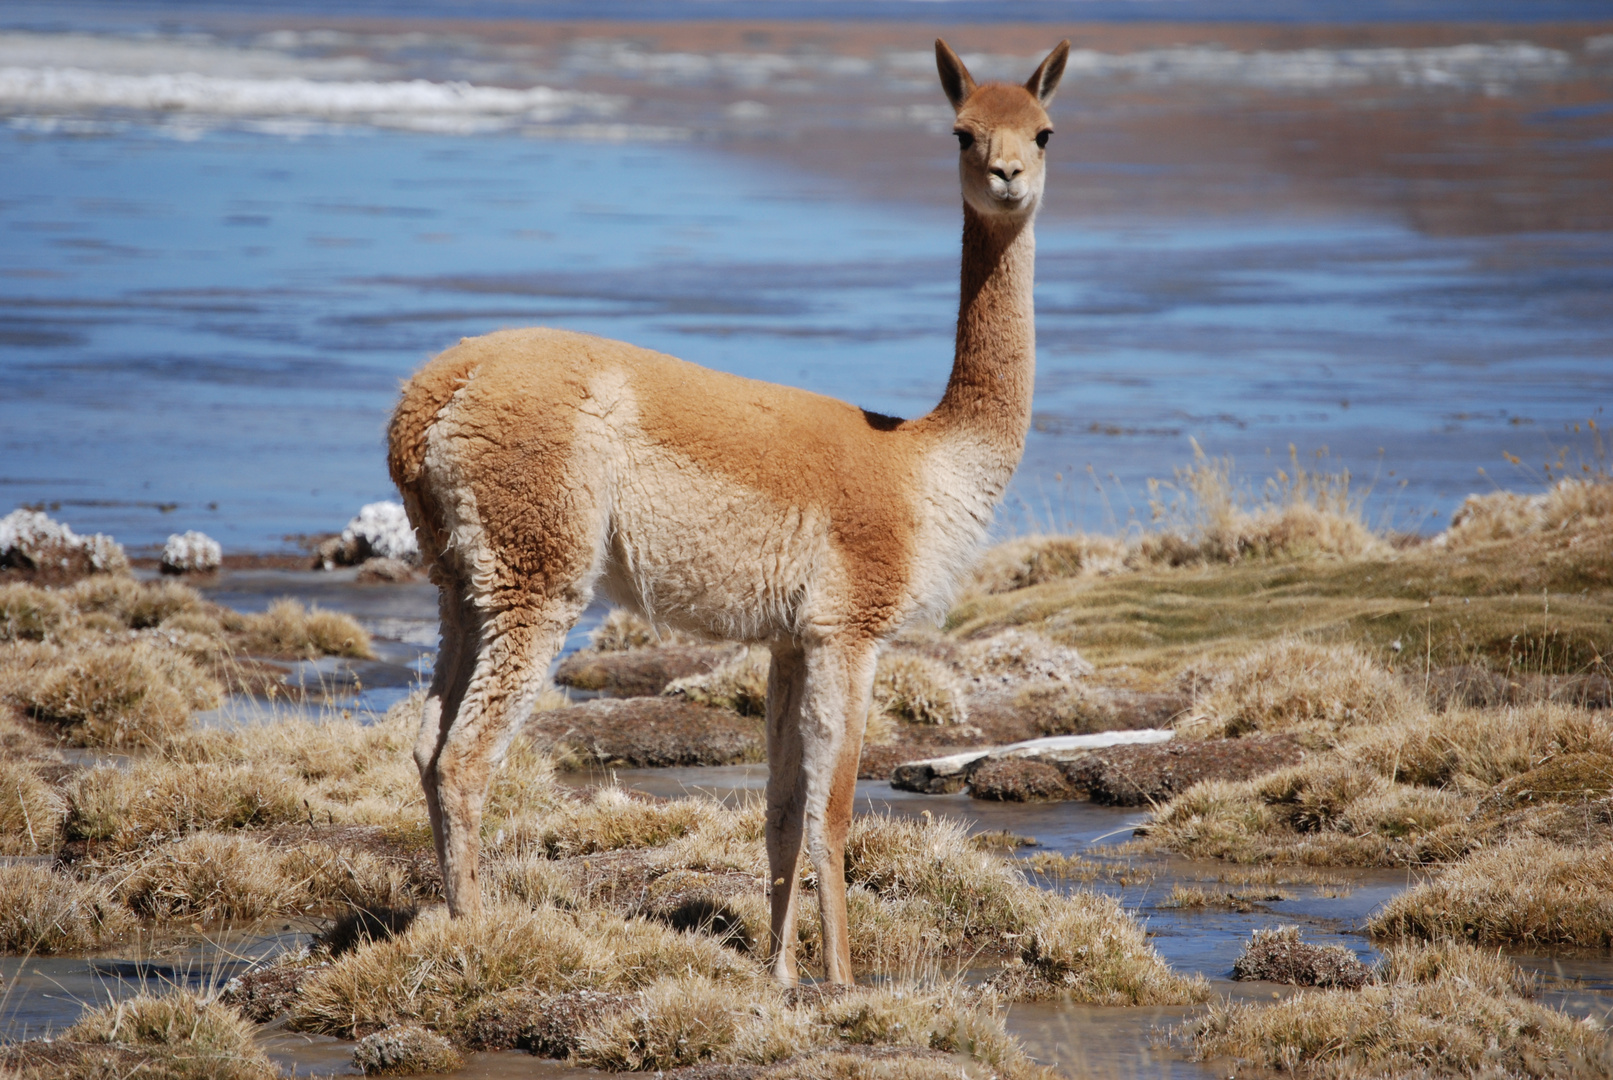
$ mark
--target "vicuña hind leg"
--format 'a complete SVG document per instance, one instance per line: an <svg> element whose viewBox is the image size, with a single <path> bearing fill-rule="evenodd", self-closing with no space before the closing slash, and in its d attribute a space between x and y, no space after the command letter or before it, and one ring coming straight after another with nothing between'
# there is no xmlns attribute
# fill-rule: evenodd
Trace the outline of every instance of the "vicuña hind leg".
<svg viewBox="0 0 1613 1080"><path fill-rule="evenodd" d="M805 657L795 642L782 642L773 646L767 694L767 755L770 769L767 787L766 845L768 854L771 909L768 963L775 976L787 985L797 982L795 951L798 894L797 873L802 837L806 787L802 775L801 709L806 672Z"/></svg>
<svg viewBox="0 0 1613 1080"><path fill-rule="evenodd" d="M423 710L414 756L422 777L422 786L439 867L445 865L445 827L438 795L435 762L448 729L443 719L456 717L470 680L480 639L480 617L465 596L465 589L449 581L440 586L439 600L441 643Z"/></svg>
<svg viewBox="0 0 1613 1080"><path fill-rule="evenodd" d="M434 735L423 728L416 752L429 809L433 807L434 829L449 911L457 917L481 910L477 865L483 805L490 777L542 690L549 663L582 609L582 603L548 600L529 607L507 609L481 618L478 638L458 645L455 668L470 668L462 692L445 694Z"/></svg>
<svg viewBox="0 0 1613 1080"><path fill-rule="evenodd" d="M800 727L803 746L802 774L805 782L805 839L808 856L817 875L826 977L832 983L853 983L845 889L844 850L853 810L857 773L877 654L877 643L862 641L833 641L809 647L806 652L806 680Z"/></svg>

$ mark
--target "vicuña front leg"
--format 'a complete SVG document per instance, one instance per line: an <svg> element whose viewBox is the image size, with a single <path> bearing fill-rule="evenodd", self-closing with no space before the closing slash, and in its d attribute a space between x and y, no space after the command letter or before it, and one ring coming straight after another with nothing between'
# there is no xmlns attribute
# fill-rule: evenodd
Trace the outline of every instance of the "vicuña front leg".
<svg viewBox="0 0 1613 1080"><path fill-rule="evenodd" d="M483 619L475 646L464 643L448 655L469 672L462 692L450 682L437 710L431 697L415 753L438 847L445 897L452 916L476 914L480 909L478 866L483 808L490 777L540 694L549 664L580 609L572 605L557 605L547 610L511 609ZM467 663L467 655L474 646L474 663Z"/></svg>
<svg viewBox="0 0 1613 1080"><path fill-rule="evenodd" d="M802 740L802 775L805 786L805 839L808 856L817 875L826 977L831 983L853 983L846 897L844 850L852 815L859 760L877 656L877 643L862 641L834 641L809 647L806 651L806 674L800 728Z"/></svg>

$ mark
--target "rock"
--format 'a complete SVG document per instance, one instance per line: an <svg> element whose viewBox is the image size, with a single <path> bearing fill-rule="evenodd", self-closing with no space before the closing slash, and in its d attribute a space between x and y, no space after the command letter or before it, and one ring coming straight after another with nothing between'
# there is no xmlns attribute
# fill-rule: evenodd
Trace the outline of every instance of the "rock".
<svg viewBox="0 0 1613 1080"><path fill-rule="evenodd" d="M96 573L124 573L130 565L122 547L108 535L98 533L82 537L63 524L40 512L19 508L0 519L0 570L13 569L47 581L65 581Z"/></svg>
<svg viewBox="0 0 1613 1080"><path fill-rule="evenodd" d="M526 727L525 737L541 750L590 763L631 767L658 767L730 764L765 760L764 722L728 710L711 708L662 697L602 699L535 714Z"/></svg>
<svg viewBox="0 0 1613 1080"><path fill-rule="evenodd" d="M559 684L584 690L597 691L612 697L652 697L660 694L668 684L679 678L710 673L739 654L743 646L703 646L696 645L641 648L618 652L579 651L565 658L557 668L555 680Z"/></svg>
<svg viewBox="0 0 1613 1080"><path fill-rule="evenodd" d="M222 565L222 549L219 543L201 532L192 530L181 534L173 534L168 537L163 550L160 566L161 573L174 575L215 573Z"/></svg>
<svg viewBox="0 0 1613 1080"><path fill-rule="evenodd" d="M1243 952L1234 963L1233 977L1240 980L1261 980L1303 986L1330 988L1357 989L1372 979L1371 971L1349 950L1341 946L1319 946L1301 942L1298 926L1256 930Z"/></svg>
<svg viewBox="0 0 1613 1080"><path fill-rule="evenodd" d="M1070 800L1081 793L1071 785L1063 770L1054 764L1030 758L988 759L969 776L970 795L980 799L1021 802Z"/></svg>
<svg viewBox="0 0 1613 1080"><path fill-rule="evenodd" d="M353 1050L353 1063L366 1075L404 1075L453 1072L465 1064L460 1054L446 1039L424 1028L411 1025L400 1025L384 1029L360 1040Z"/></svg>

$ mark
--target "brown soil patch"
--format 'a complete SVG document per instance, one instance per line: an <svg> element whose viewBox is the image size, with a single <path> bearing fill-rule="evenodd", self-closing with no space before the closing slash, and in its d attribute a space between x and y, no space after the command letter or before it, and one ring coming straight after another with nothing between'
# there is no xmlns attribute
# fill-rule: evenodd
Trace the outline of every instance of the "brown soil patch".
<svg viewBox="0 0 1613 1080"><path fill-rule="evenodd" d="M253 1023L267 1023L290 1008L298 993L304 980L322 969L324 965L296 967L292 966L271 967L250 972L231 981L226 987L221 997L223 1003L234 1008Z"/></svg>
<svg viewBox="0 0 1613 1080"><path fill-rule="evenodd" d="M642 697L598 700L535 714L522 734L539 750L554 754L559 761L577 766L657 767L722 765L765 760L764 721L728 710L711 708L670 699Z"/></svg>
<svg viewBox="0 0 1613 1080"><path fill-rule="evenodd" d="M565 1058L575 1049L578 1037L590 1023L627 1008L633 1003L636 995L584 990L547 995L513 991L484 998L463 1022L458 1034L462 1042L471 1050L484 1051L520 1049L545 1058Z"/></svg>
<svg viewBox="0 0 1613 1080"><path fill-rule="evenodd" d="M1022 802L1035 801L1061 801L1077 798L1080 793L1072 784L1058 765L1031 758L1005 758L986 762L972 773L969 780L971 796L979 799Z"/></svg>
<svg viewBox="0 0 1613 1080"><path fill-rule="evenodd" d="M1136 806L1168 800L1204 780L1245 780L1299 763L1306 753L1293 738L1280 735L1214 740L1182 740L1160 744L1119 746L1098 750L1063 766L1072 785L1087 792L1092 801L1105 805Z"/></svg>

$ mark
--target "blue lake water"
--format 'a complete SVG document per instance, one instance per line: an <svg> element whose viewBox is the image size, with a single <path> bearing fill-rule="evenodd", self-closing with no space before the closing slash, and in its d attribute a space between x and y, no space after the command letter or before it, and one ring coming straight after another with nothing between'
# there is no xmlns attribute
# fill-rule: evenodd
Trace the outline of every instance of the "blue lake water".
<svg viewBox="0 0 1613 1080"><path fill-rule="evenodd" d="M381 434L399 382L430 355L466 335L539 322L620 338L744 375L800 385L886 413L918 415L938 400L950 362L958 256L950 141L932 116L894 135L883 160L798 167L815 135L799 102L788 141L748 132L743 118L781 108L747 100L725 106L729 136L705 138L660 122L710 106L677 102L672 90L640 85L617 127L455 127L450 134L274 115L201 123L191 110L0 108L0 506L40 503L81 531L104 530L137 547L198 527L236 551L281 548L287 535L338 530L360 504L389 496ZM1144 115L1137 104L1101 95L1073 99L1051 156L1048 209L1038 227L1038 379L1035 427L1001 527L1120 529L1148 519L1146 483L1191 460L1194 439L1210 454L1233 454L1254 485L1288 461L1289 445L1371 482L1373 522L1432 532L1469 491L1535 484L1560 447L1595 462L1595 443L1571 430L1613 401L1613 236L1594 213L1549 213L1556 203L1598 207L1585 178L1525 193L1476 173L1471 186L1497 205L1534 199L1549 227L1437 227L1376 194L1408 181L1331 173L1326 199L1288 164L1244 160L1230 182L1217 158L1152 164L1098 136L1101 117ZM1518 120L1566 163L1609 159L1613 112L1582 108ZM86 46L39 34L18 45L108 68L127 63L124 37L87 38ZM1598 38L1588 37L1576 88L1613 86ZM1278 116L1278 109L1220 87L1225 115ZM914 89L881 73L898 101L930 101L921 69ZM282 54L286 65L339 62L305 44ZM1480 164L1517 155L1474 135ZM870 107L838 104L842 129ZM1450 107L1489 109L1477 90ZM1115 212L1133 188L1148 207ZM912 197L880 177L912 177ZM636 108L661 125L630 124Z"/></svg>

